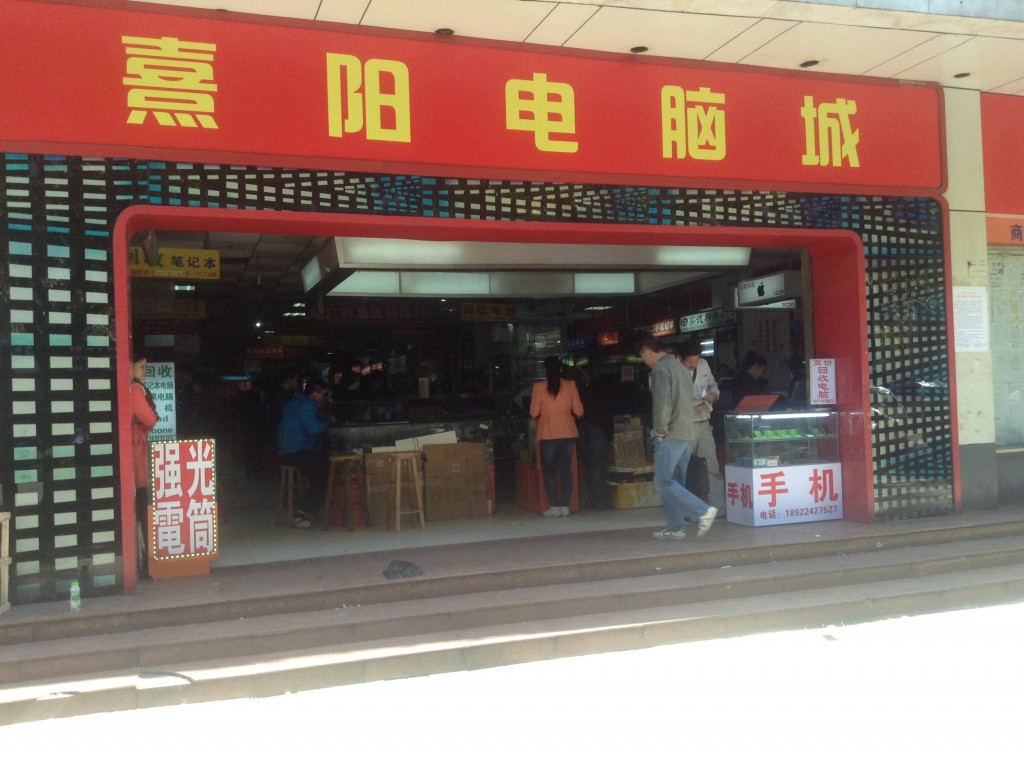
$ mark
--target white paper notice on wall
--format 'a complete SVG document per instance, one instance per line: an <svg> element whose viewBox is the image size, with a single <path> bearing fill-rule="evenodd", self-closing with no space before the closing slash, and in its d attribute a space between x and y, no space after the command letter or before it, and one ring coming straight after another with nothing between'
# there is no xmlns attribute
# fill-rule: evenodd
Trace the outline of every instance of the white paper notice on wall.
<svg viewBox="0 0 1024 764"><path fill-rule="evenodd" d="M986 287L954 286L952 291L953 303L953 316L955 352L988 352L990 348L990 333L988 317L988 296Z"/></svg>

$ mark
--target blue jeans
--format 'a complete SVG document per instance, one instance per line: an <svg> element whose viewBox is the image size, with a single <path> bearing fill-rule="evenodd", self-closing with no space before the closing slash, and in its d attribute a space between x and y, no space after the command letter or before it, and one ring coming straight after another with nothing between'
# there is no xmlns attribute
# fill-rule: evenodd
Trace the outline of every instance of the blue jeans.
<svg viewBox="0 0 1024 764"><path fill-rule="evenodd" d="M654 438L654 487L662 498L667 518L667 528L672 531L680 531L683 527L685 520L696 521L710 506L685 488L683 483L691 454L695 445L694 441L677 439L666 439L662 442Z"/></svg>
<svg viewBox="0 0 1024 764"><path fill-rule="evenodd" d="M576 442L575 438L540 440L540 452L543 481L548 500L549 506L569 506L573 494L572 461Z"/></svg>

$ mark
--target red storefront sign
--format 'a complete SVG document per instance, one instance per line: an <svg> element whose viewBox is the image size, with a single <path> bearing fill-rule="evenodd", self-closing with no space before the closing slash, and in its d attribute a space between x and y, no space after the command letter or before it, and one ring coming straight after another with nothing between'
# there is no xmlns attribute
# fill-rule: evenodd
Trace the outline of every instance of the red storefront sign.
<svg viewBox="0 0 1024 764"><path fill-rule="evenodd" d="M383 37L341 25L303 26L253 17L171 14L16 0L0 0L5 45L0 64L0 149L251 163L330 169L381 170L494 177L604 180L733 187L754 183L759 188L943 189L941 90L934 86L637 58L547 48L451 40L395 32Z"/></svg>
<svg viewBox="0 0 1024 764"><path fill-rule="evenodd" d="M152 487L149 526L150 559L157 560L204 557L216 557L218 552L218 510L216 496L215 448L213 439L198 440L162 441L150 444L150 473L152 477Z"/></svg>

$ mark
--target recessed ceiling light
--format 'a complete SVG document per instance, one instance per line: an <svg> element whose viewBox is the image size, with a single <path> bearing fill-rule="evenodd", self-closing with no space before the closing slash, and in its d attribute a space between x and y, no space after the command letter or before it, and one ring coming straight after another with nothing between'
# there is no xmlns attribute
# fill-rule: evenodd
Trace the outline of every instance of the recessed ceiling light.
<svg viewBox="0 0 1024 764"><path fill-rule="evenodd" d="M647 52L650 49L646 46L635 46L630 49L630 52L634 54L639 54Z"/></svg>
<svg viewBox="0 0 1024 764"><path fill-rule="evenodd" d="M818 65L821 63L820 60L813 59L809 59L800 63L799 66L801 68L810 68Z"/></svg>
<svg viewBox="0 0 1024 764"><path fill-rule="evenodd" d="M450 28L439 28L435 30L435 34L443 36L450 36L454 34L454 30Z"/></svg>
<svg viewBox="0 0 1024 764"><path fill-rule="evenodd" d="M969 72L962 72L955 74L954 77L955 78L959 79L964 78L971 76Z"/></svg>

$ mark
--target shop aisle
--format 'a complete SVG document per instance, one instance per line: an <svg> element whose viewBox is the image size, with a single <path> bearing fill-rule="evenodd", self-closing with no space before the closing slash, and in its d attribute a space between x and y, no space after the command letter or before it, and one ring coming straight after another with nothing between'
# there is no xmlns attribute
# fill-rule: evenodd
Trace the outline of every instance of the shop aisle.
<svg viewBox="0 0 1024 764"><path fill-rule="evenodd" d="M566 518L543 518L537 513L517 512L514 502L498 503L497 512L485 518L437 521L428 521L425 529L410 528L397 532L380 527L358 528L351 533L344 527L322 530L319 524L308 530L283 527L276 522L278 487L277 480L248 481L235 477L221 478L219 495L228 520L220 526L220 556L211 566L217 568L356 553L427 547L472 542L557 535L567 533L661 527L664 523L662 507L621 510L610 509L583 511Z"/></svg>

